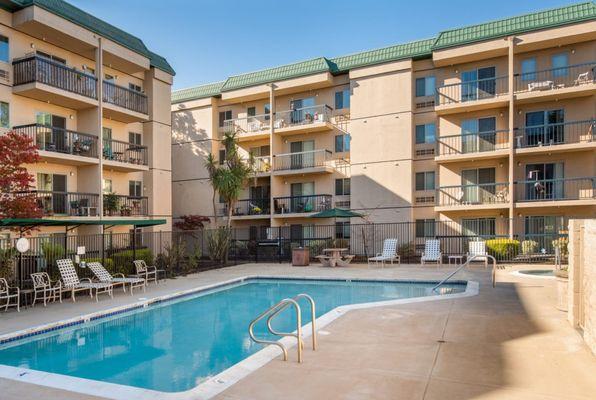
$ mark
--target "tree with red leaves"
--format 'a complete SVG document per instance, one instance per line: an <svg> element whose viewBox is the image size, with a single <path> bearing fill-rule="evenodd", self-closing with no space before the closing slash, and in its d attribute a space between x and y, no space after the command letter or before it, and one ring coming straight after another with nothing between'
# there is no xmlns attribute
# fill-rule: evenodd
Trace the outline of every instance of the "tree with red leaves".
<svg viewBox="0 0 596 400"><path fill-rule="evenodd" d="M39 161L39 155L36 147L28 136L11 131L4 135L0 135L0 218L39 218L43 215L42 210L38 207L35 196L30 190L33 186L34 176L27 171L26 164L32 164Z"/></svg>
<svg viewBox="0 0 596 400"><path fill-rule="evenodd" d="M210 221L209 217L197 215L184 215L180 217L182 221L178 221L173 224L175 228L184 231L190 231L199 230L204 228L204 223L209 223Z"/></svg>

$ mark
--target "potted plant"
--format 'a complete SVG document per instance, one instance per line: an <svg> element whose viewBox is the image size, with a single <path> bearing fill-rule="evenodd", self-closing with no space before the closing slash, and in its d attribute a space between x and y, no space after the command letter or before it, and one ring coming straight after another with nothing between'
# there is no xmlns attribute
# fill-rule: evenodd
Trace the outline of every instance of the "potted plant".
<svg viewBox="0 0 596 400"><path fill-rule="evenodd" d="M104 210L105 214L112 216L113 215L118 211L118 198L116 194L112 192L113 193L110 193L104 194Z"/></svg>
<svg viewBox="0 0 596 400"><path fill-rule="evenodd" d="M122 206L120 209L121 216L131 216L132 212L132 211L131 207L127 206Z"/></svg>

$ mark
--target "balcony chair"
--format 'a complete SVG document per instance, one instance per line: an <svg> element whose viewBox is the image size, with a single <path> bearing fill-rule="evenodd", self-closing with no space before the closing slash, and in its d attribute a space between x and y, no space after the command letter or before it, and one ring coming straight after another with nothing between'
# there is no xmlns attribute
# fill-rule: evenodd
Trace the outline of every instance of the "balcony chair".
<svg viewBox="0 0 596 400"><path fill-rule="evenodd" d="M386 262L389 261L392 265L395 260L400 264L401 262L400 257L397 253L397 239L393 238L389 239L384 240L382 253L377 253L375 257L370 257L367 261L370 268L370 262L374 261L377 265L380 261L383 268Z"/></svg>
<svg viewBox="0 0 596 400"><path fill-rule="evenodd" d="M486 250L486 241L476 240L478 241L469 241L469 250L467 254L467 259L476 256L473 261L484 261L485 267L486 269L488 266L488 257L486 257L488 254Z"/></svg>
<svg viewBox="0 0 596 400"><path fill-rule="evenodd" d="M0 307L4 306L5 311L7 311L9 307L16 307L18 312L20 312L20 289L17 287L11 287L5 278L0 278Z"/></svg>
<svg viewBox="0 0 596 400"><path fill-rule="evenodd" d="M143 291L146 291L146 283L145 279L136 277L125 277L123 273L118 273L113 276L105 269L101 263L97 262L91 262L87 264L87 265L92 272L99 281L106 283L110 283L114 286L122 286L124 293L126 293L126 286L129 285L130 287L130 295L133 296L133 289L137 287L143 289Z"/></svg>
<svg viewBox="0 0 596 400"><path fill-rule="evenodd" d="M32 304L33 308L38 300L43 300L44 306L45 308L49 301L55 302L57 298L62 302L60 294L62 287L60 280L52 281L49 275L45 272L39 272L37 273L32 273L31 276L33 284L34 296Z"/></svg>
<svg viewBox="0 0 596 400"><path fill-rule="evenodd" d="M130 276L132 277L143 278L147 284L149 280L151 280L158 284L158 276L160 272L165 274L165 270L161 269L157 269L156 266L148 266L144 260L134 260L133 263L135 267L136 273Z"/></svg>
<svg viewBox="0 0 596 400"><path fill-rule="evenodd" d="M89 291L90 297L94 297L93 294L95 291L95 300L98 301L98 293L106 293L113 299L113 287L111 283L93 282L88 278L79 279L74 265L71 259L61 259L56 261L62 280L62 286L60 292L60 300L62 297L62 293L67 292L71 292L71 297L73 302L76 302L75 293L79 291Z"/></svg>
<svg viewBox="0 0 596 400"><path fill-rule="evenodd" d="M427 241L426 239L424 252L422 253L421 260L422 265L425 265L426 263L433 262L437 264L438 266L442 266L442 254L440 248L440 241L437 239L432 239Z"/></svg>

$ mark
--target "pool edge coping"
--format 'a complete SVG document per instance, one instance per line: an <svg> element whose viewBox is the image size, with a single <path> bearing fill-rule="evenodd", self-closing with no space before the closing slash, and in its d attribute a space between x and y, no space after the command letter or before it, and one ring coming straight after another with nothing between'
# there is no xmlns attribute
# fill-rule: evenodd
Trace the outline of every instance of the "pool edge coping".
<svg viewBox="0 0 596 400"><path fill-rule="evenodd" d="M131 398L142 400L167 399L171 400L210 399L222 392L282 354L278 346L269 345L196 386L188 390L179 392L164 392L60 374L4 365L0 365L0 378L82 394L101 397L113 400L127 400ZM5 334L0 336L0 344L6 343L103 318L126 312L182 297L253 279L272 279L354 281L415 283L438 282L434 280L351 278L300 276L282 277L271 275L248 275L169 294L75 317ZM343 305L333 309L316 319L318 331L348 312L354 310L463 298L478 295L480 282L456 280L452 282L466 282L466 290L461 293L427 296L403 299ZM296 346L295 338L285 337L278 341L290 349ZM309 338L311 334L311 323L303 326L303 338Z"/></svg>

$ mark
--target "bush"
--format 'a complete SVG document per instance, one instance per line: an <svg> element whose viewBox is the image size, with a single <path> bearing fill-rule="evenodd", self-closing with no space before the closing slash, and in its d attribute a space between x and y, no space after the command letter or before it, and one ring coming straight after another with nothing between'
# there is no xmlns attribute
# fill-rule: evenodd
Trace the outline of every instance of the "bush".
<svg viewBox="0 0 596 400"><path fill-rule="evenodd" d="M220 227L216 229L209 232L211 233L207 237L207 245L210 257L213 261L222 263L223 265L227 265L228 253L230 247L231 239L231 232L229 228L224 227Z"/></svg>
<svg viewBox="0 0 596 400"><path fill-rule="evenodd" d="M65 249L62 245L49 242L44 242L41 246L42 253L46 261L48 266L54 266L56 260L65 258Z"/></svg>
<svg viewBox="0 0 596 400"><path fill-rule="evenodd" d="M568 244L569 240L568 237L561 237L557 239L552 241L552 244L553 248L559 248L560 250L560 254L563 258L568 256Z"/></svg>
<svg viewBox="0 0 596 400"><path fill-rule="evenodd" d="M15 259L17 255L17 249L12 247L7 249L0 249L0 277L6 279L9 283L13 283L15 272Z"/></svg>
<svg viewBox="0 0 596 400"><path fill-rule="evenodd" d="M515 257L519 252L520 244L519 240L507 239L493 239L489 240L486 240L486 245L488 253L493 256L498 260L506 259Z"/></svg>
<svg viewBox="0 0 596 400"><path fill-rule="evenodd" d="M153 265L154 260L153 255L150 249L137 249L136 252L136 258L133 257L133 250L126 250L115 253L111 256L114 266L114 272L124 273L125 275L134 273L135 271L133 264L133 260L144 260L147 265Z"/></svg>
<svg viewBox="0 0 596 400"><path fill-rule="evenodd" d="M538 247L538 243L536 241L530 240L525 240L521 242L521 244L522 254L527 255L535 254Z"/></svg>

